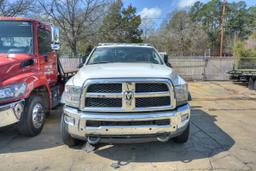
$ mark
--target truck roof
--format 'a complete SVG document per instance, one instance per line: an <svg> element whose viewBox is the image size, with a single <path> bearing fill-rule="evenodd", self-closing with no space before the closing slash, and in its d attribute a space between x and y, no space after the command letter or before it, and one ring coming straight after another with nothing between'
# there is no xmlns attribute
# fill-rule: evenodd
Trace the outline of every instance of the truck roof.
<svg viewBox="0 0 256 171"><path fill-rule="evenodd" d="M10 20L23 21L39 21L36 19L29 18L17 17L8 17L0 16L0 20Z"/></svg>
<svg viewBox="0 0 256 171"><path fill-rule="evenodd" d="M48 23L41 22L38 20L34 18L30 18L18 17L8 17L0 16L0 21L29 21L33 22L34 21L39 23L45 27L45 28L49 30L51 29L51 25Z"/></svg>
<svg viewBox="0 0 256 171"><path fill-rule="evenodd" d="M153 48L152 46L146 43L100 43L99 42L98 47L142 47Z"/></svg>

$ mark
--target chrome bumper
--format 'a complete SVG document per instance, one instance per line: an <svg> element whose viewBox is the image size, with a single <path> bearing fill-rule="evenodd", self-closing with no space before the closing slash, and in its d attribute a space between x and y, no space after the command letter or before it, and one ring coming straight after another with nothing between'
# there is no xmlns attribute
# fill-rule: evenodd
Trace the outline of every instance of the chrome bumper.
<svg viewBox="0 0 256 171"><path fill-rule="evenodd" d="M2 127L13 124L18 122L20 118L20 115L17 115L17 107L19 107L19 111L21 106L24 106L24 100L22 100L20 101L4 105L0 105L0 127ZM20 106L17 106L18 105ZM23 108L22 109L23 111Z"/></svg>
<svg viewBox="0 0 256 171"><path fill-rule="evenodd" d="M89 136L108 137L117 137L115 136L124 137L140 137L151 135L156 135L168 134L169 138L175 137L181 133L187 126L189 122L190 118L190 106L187 104L174 110L168 111L151 112L135 113L105 113L83 112L78 110L64 105L64 123L69 133L72 137L86 140ZM86 121L130 121L128 122L138 121L163 120L161 119L170 119L170 124L166 125L150 125L116 126L100 126L98 127L86 126Z"/></svg>

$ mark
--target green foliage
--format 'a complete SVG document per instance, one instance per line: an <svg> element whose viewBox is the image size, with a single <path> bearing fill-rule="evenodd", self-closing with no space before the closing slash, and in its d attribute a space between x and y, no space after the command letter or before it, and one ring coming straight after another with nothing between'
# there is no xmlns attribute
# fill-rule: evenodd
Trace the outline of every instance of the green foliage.
<svg viewBox="0 0 256 171"><path fill-rule="evenodd" d="M219 47L220 38L221 24L221 20L222 2L219 0L213 0L205 4L199 3L201 2L196 2L192 7L190 14L191 17L193 22L198 25L201 25L204 30L208 35L209 41L210 46L211 44L211 48L215 54L216 52L217 54Z"/></svg>
<svg viewBox="0 0 256 171"><path fill-rule="evenodd" d="M237 41L234 46L233 49L233 55L236 57L246 57L250 56L249 51L245 49L244 44L245 43L241 41Z"/></svg>
<svg viewBox="0 0 256 171"><path fill-rule="evenodd" d="M190 17L188 12L186 11L178 11L171 16L170 20L165 23L163 23L160 29L160 31L150 35L147 40L147 42L151 43L161 51L165 51L169 53L168 54L177 56L181 56L200 55L204 54L209 45L206 43L208 39L208 36L201 26L199 25L194 24Z"/></svg>
<svg viewBox="0 0 256 171"><path fill-rule="evenodd" d="M247 39L250 34L255 30L256 26L256 6L247 8L246 4L243 0L238 2L228 3L226 4L225 23L225 45L224 43L225 52L229 54L231 53L230 44L235 44L231 42L237 39L243 40ZM201 25L208 35L209 39L208 41L210 44L212 51L215 55L218 55L220 42L221 20L222 14L223 0L212 0L204 4L198 1L192 7L190 11L190 15L192 19L193 23L198 24L196 25Z"/></svg>
<svg viewBox="0 0 256 171"><path fill-rule="evenodd" d="M165 31L165 36L166 34L168 39L167 42L167 46L169 50L169 54L170 53L178 55L196 55L203 54L205 49L207 48L207 44L203 43L207 40L207 36L203 30L198 26L193 23L190 17L187 13L186 11L179 11L173 15L171 20L170 21L166 26Z"/></svg>
<svg viewBox="0 0 256 171"><path fill-rule="evenodd" d="M256 40L256 32L254 33L250 36L251 41L252 40Z"/></svg>
<svg viewBox="0 0 256 171"><path fill-rule="evenodd" d="M123 8L123 4L121 0L117 0L111 4L108 14L106 15L100 28L101 41L104 42L114 42L133 43L137 43L142 42L141 36L142 32L142 31L139 27L141 23L141 19L140 16L136 15L136 8L130 5L126 8Z"/></svg>
<svg viewBox="0 0 256 171"><path fill-rule="evenodd" d="M256 44L256 33L255 33L250 36L249 40L243 41L237 41L234 46L233 49L233 55L236 57L254 57L252 58L256 57L256 46L249 46L247 45L251 43L249 42L254 42L252 43Z"/></svg>

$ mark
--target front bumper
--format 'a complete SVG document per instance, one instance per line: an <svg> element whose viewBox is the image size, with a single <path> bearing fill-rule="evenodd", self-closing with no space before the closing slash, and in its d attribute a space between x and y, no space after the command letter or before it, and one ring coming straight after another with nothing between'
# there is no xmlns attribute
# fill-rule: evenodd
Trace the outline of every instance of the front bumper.
<svg viewBox="0 0 256 171"><path fill-rule="evenodd" d="M5 105L0 105L0 127L2 127L10 125L18 122L19 121L21 116L20 113L22 113L24 104L24 100L23 100L16 102L7 104Z"/></svg>
<svg viewBox="0 0 256 171"><path fill-rule="evenodd" d="M117 137L130 138L144 138L149 137L150 141L155 140L160 140L160 136L166 135L168 139L176 136L182 133L188 125L190 118L190 107L187 103L186 105L179 107L175 110L167 111L152 112L124 113L105 113L83 112L78 110L64 105L64 123L67 130L70 135L75 138L86 140L90 137L100 137L102 143L106 139L110 139L111 142L113 142L113 138ZM106 126L87 126L86 122L91 121L111 121L118 122L149 121L162 120L164 119L168 119L170 120L169 124L165 125L144 125L121 126L114 126L110 125Z"/></svg>

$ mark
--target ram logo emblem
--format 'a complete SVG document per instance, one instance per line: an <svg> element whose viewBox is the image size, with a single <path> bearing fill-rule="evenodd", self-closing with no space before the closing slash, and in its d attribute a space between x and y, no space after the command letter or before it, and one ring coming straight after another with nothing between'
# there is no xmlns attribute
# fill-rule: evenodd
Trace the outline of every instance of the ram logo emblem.
<svg viewBox="0 0 256 171"><path fill-rule="evenodd" d="M130 111L134 110L135 106L135 83L133 82L126 82L122 84L123 96L123 107L126 111Z"/></svg>
<svg viewBox="0 0 256 171"><path fill-rule="evenodd" d="M125 100L130 101L133 99L133 92L131 91L126 91L124 92L125 96Z"/></svg>

